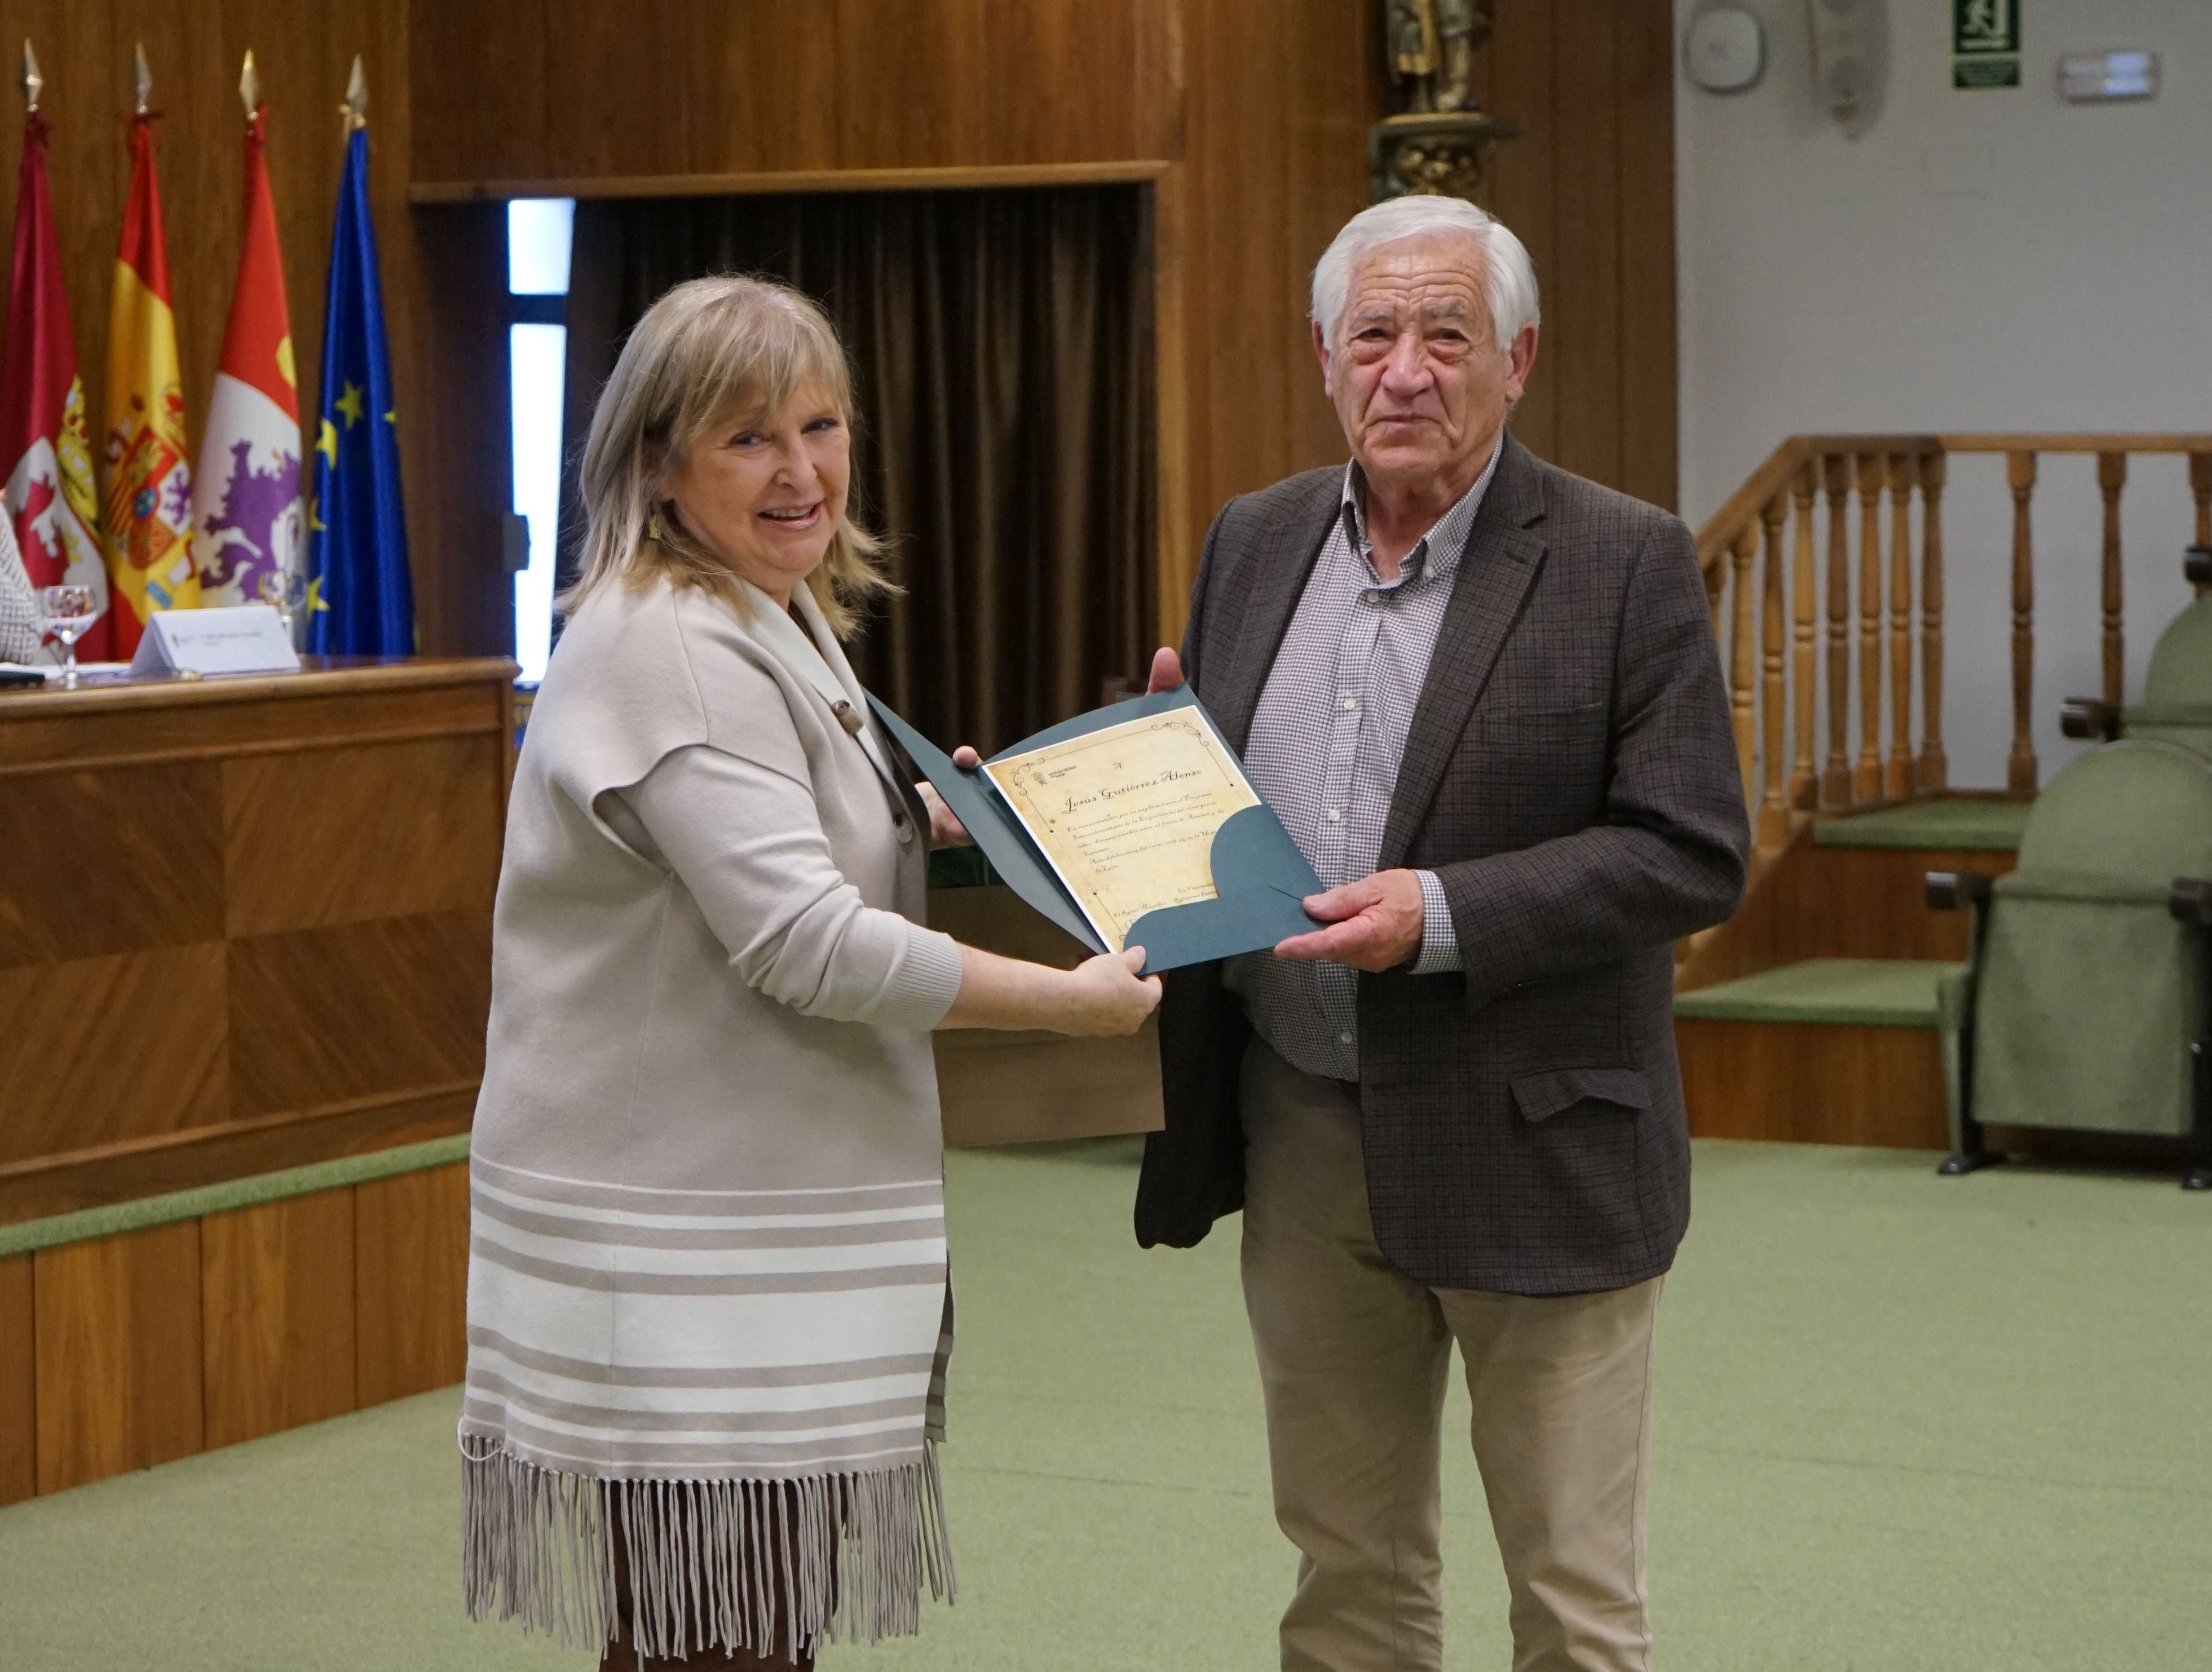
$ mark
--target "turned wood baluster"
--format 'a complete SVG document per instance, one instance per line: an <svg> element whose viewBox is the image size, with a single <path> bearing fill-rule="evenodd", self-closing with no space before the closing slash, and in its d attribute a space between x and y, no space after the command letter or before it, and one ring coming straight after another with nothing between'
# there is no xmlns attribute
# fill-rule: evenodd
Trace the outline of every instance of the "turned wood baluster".
<svg viewBox="0 0 2212 1672"><path fill-rule="evenodd" d="M2103 500L2102 579L2101 600L2102 612L2103 700L2115 706L2122 702L2124 678L2120 506L2121 492L2126 478L2128 460L2125 452L2105 451L2098 455L2097 477Z"/></svg>
<svg viewBox="0 0 2212 1672"><path fill-rule="evenodd" d="M2212 546L2212 453L2191 453L2189 457L2189 477L2196 507L2195 544ZM2199 585L2193 589L2198 597L2212 593L2212 585Z"/></svg>
<svg viewBox="0 0 2212 1672"><path fill-rule="evenodd" d="M1796 754L1787 794L1788 807L1795 813L1811 809L1816 804L1817 785L1814 761L1816 666L1815 636L1817 603L1813 534L1816 466L1809 457L1793 477L1794 522L1794 557L1790 600L1793 629L1793 689Z"/></svg>
<svg viewBox="0 0 2212 1672"><path fill-rule="evenodd" d="M1911 743L1911 558L1910 518L1914 468L1912 456L1900 453L1890 456L1887 471L1893 512L1889 609L1889 669L1892 694L1891 746L1885 769L1884 794L1900 800L1910 796L1913 788L1913 760Z"/></svg>
<svg viewBox="0 0 2212 1672"><path fill-rule="evenodd" d="M1830 512L1827 542L1827 698L1828 748L1820 790L1821 805L1831 809L1847 807L1851 802L1851 780L1847 753L1849 682L1848 633L1850 605L1848 527L1849 462L1843 455L1828 455L1823 461L1823 482Z"/></svg>
<svg viewBox="0 0 2212 1672"><path fill-rule="evenodd" d="M1759 531L1757 521L1747 521L1731 547L1733 595L1730 645L1730 686L1732 719L1747 806L1754 796L1753 763L1755 753L1753 591L1751 582L1751 566L1758 548Z"/></svg>
<svg viewBox="0 0 2212 1672"><path fill-rule="evenodd" d="M2008 761L2008 788L2015 794L2032 794L2037 788L2038 768L2030 731L2033 656L2033 592L2030 504L2039 470L2037 455L2031 451L2008 453L2007 476L2014 506L2012 573L2014 739Z"/></svg>
<svg viewBox="0 0 2212 1672"><path fill-rule="evenodd" d="M1883 782L1881 753L1882 667L1880 502L1884 471L1881 455L1859 455L1856 466L1861 517L1859 629L1861 745L1852 779L1855 800L1873 801L1882 794Z"/></svg>
<svg viewBox="0 0 2212 1672"><path fill-rule="evenodd" d="M1784 527L1788 507L1787 492L1777 491L1761 510L1765 546L1763 586L1762 741L1764 792L1760 802L1755 839L1758 850L1765 854L1778 852L1787 841L1788 828L1784 784L1786 712L1785 663L1786 614L1784 585Z"/></svg>
<svg viewBox="0 0 2212 1672"><path fill-rule="evenodd" d="M1943 647L1942 644L1943 577L1940 502L1947 476L1947 456L1937 451L1921 457L1919 472L1923 513L1922 628L1923 668L1923 742L1917 765L1917 788L1923 793L1941 791L1948 785L1948 765L1942 744Z"/></svg>
<svg viewBox="0 0 2212 1672"><path fill-rule="evenodd" d="M1721 627L1721 615L1723 595L1728 575L1728 564L1724 560L1717 562L1704 571L1703 579L1708 602L1709 614L1717 645L1725 645Z"/></svg>

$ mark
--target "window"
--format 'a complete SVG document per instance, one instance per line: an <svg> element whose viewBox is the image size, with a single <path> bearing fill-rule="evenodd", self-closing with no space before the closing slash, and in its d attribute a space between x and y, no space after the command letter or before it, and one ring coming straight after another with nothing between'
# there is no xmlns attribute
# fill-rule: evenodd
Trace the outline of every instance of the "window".
<svg viewBox="0 0 2212 1672"><path fill-rule="evenodd" d="M508 203L508 268L513 508L528 524L528 566L514 577L515 657L522 681L533 684L543 677L550 648L562 457L562 410L566 352L565 300L568 286L574 203L569 199L528 199Z"/></svg>

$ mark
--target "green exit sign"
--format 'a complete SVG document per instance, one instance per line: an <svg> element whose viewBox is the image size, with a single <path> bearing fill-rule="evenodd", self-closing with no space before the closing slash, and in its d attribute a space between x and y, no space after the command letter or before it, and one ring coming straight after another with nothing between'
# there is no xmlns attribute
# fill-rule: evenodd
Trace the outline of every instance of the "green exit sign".
<svg viewBox="0 0 2212 1672"><path fill-rule="evenodd" d="M2020 0L1954 0L1954 88L1960 89L2016 88L2021 85Z"/></svg>

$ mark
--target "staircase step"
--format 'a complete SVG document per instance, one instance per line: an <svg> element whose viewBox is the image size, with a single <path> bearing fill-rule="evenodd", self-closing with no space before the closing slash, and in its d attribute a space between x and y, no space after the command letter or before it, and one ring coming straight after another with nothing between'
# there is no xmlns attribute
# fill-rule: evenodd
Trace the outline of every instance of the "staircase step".
<svg viewBox="0 0 2212 1672"><path fill-rule="evenodd" d="M1674 1005L1678 1019L1840 1027L1936 1027L1937 982L1945 975L1964 967L1959 963L1923 960L1812 959L1784 966L1762 973L1677 995Z"/></svg>
<svg viewBox="0 0 2212 1672"><path fill-rule="evenodd" d="M1816 824L1813 839L1820 846L1942 851L2016 851L2033 802L1944 797L1907 803L1870 813L1827 818Z"/></svg>

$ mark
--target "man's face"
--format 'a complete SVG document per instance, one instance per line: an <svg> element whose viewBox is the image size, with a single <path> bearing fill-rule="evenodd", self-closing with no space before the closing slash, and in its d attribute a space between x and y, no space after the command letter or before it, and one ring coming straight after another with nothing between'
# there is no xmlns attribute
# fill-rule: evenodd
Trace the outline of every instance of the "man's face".
<svg viewBox="0 0 2212 1672"><path fill-rule="evenodd" d="M1314 331L1325 381L1352 453L1371 484L1414 490L1439 481L1463 491L1485 461L1534 364L1536 330L1528 325L1509 350L1493 343L1484 251L1470 234L1439 233L1406 238L1370 251L1354 268L1333 355Z"/></svg>

